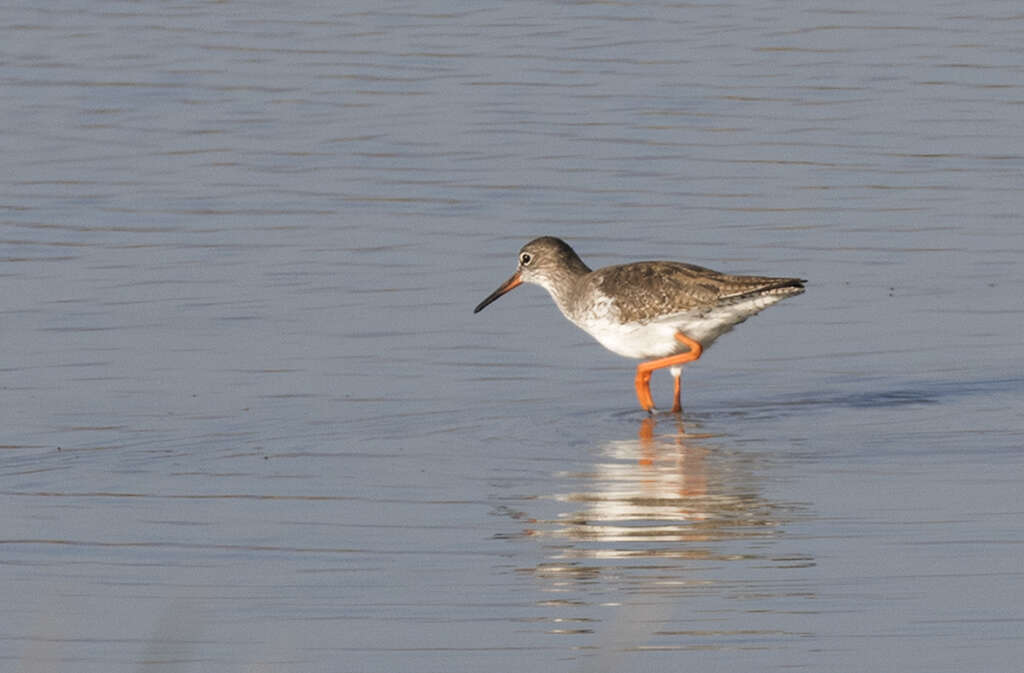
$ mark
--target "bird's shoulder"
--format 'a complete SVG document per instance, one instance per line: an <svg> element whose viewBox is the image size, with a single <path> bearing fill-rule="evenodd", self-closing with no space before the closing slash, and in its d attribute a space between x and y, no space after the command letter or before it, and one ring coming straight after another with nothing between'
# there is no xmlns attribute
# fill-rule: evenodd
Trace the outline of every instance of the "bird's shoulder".
<svg viewBox="0 0 1024 673"><path fill-rule="evenodd" d="M712 303L719 295L718 272L701 266L679 262L657 261L646 261L600 268L587 274L578 285L581 303L600 301L611 303L623 321L647 321L674 311L684 311Z"/></svg>

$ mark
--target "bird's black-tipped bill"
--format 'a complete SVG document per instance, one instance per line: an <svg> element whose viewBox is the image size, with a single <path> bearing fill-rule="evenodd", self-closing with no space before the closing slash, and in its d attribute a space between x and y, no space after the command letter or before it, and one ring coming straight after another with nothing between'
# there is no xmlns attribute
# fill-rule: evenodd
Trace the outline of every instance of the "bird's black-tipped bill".
<svg viewBox="0 0 1024 673"><path fill-rule="evenodd" d="M477 313L506 293L523 283L519 272L516 273L479 304L472 312Z"/></svg>

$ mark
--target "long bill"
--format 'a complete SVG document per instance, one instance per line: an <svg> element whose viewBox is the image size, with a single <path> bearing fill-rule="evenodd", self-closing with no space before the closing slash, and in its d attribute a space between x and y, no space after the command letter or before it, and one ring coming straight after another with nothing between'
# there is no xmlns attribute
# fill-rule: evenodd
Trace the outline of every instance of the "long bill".
<svg viewBox="0 0 1024 673"><path fill-rule="evenodd" d="M519 272L516 273L487 297L475 308L473 312L477 313L506 293L523 283Z"/></svg>

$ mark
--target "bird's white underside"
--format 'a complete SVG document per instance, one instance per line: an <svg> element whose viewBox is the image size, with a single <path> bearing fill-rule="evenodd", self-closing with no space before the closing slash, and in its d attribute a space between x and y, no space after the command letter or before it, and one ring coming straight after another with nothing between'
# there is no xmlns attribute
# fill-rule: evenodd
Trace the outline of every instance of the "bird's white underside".
<svg viewBox="0 0 1024 673"><path fill-rule="evenodd" d="M566 306L547 278L527 278L526 281L540 285L548 291L565 317L589 334L610 351L622 356L635 359L651 359L665 357L687 351L688 347L674 337L678 331L700 343L705 350L718 338L749 317L786 298L790 293L766 293L732 301L713 307L702 307L664 316L645 322L622 322L613 298L599 292L587 302L587 309L581 313L576 313Z"/></svg>
<svg viewBox="0 0 1024 673"><path fill-rule="evenodd" d="M700 343L705 350L720 336L736 325L767 307L784 299L786 294L756 296L718 307L688 310L646 322L619 322L610 299L597 305L605 304L605 310L592 312L585 316L565 316L593 337L607 349L624 357L638 359L649 359L665 357L686 351L687 347L674 337L678 331Z"/></svg>

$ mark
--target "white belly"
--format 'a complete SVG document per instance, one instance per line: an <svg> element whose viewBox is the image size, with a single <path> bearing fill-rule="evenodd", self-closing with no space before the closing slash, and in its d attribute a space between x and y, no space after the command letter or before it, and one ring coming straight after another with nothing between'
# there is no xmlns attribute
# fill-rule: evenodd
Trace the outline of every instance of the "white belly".
<svg viewBox="0 0 1024 673"><path fill-rule="evenodd" d="M736 325L770 305L782 300L785 296L760 296L727 306L683 312L645 323L620 323L606 318L585 320L575 323L609 350L624 357L638 359L648 359L665 357L687 351L687 347L675 338L677 331L698 342L705 350L720 336L729 331Z"/></svg>
<svg viewBox="0 0 1024 673"><path fill-rule="evenodd" d="M647 359L664 357L686 349L674 336L677 330L672 325L655 323L632 323L624 324L601 321L578 325L607 349L621 356L637 359Z"/></svg>

